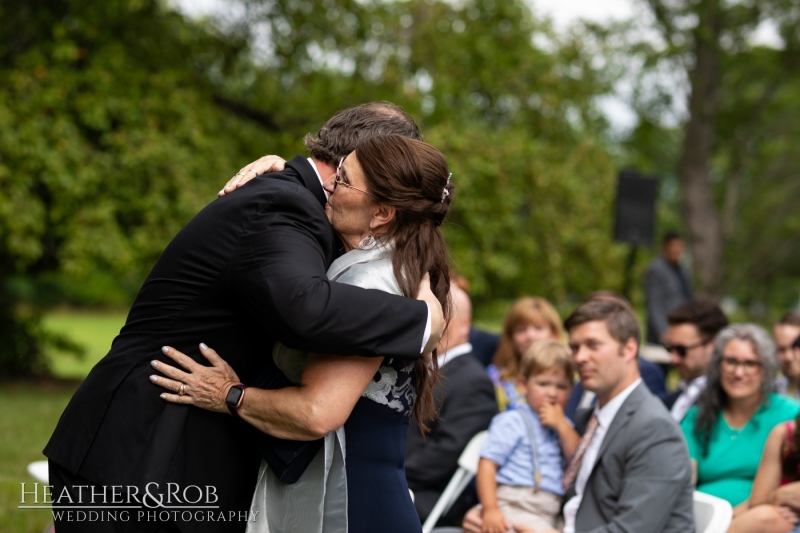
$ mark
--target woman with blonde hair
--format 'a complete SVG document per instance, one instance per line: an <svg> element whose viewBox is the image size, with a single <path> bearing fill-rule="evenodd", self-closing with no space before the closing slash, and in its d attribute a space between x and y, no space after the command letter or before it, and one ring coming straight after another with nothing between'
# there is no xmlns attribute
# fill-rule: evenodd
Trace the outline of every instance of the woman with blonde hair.
<svg viewBox="0 0 800 533"><path fill-rule="evenodd" d="M486 370L494 383L500 412L515 408L524 399L518 388L521 356L534 342L547 339L562 340L564 336L562 322L555 308L545 298L525 296L518 299L512 304L505 317L502 336L492 364Z"/></svg>

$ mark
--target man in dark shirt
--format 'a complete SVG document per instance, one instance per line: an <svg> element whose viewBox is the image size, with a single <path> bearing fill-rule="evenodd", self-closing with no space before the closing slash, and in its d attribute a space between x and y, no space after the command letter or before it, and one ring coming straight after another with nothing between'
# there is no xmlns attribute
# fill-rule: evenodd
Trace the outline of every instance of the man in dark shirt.
<svg viewBox="0 0 800 533"><path fill-rule="evenodd" d="M667 319L667 314L679 305L692 298L692 291L689 273L680 263L685 247L685 243L679 234L672 232L665 234L662 245L662 254L651 263L646 273L645 280L645 295L647 311L647 342L656 344L661 343L668 326Z"/></svg>

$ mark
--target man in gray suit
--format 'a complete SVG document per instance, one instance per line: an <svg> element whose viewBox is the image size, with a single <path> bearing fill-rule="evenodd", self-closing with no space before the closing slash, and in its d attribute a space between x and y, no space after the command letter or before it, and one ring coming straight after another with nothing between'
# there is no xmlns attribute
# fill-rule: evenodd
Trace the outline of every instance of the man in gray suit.
<svg viewBox="0 0 800 533"><path fill-rule="evenodd" d="M667 314L676 307L692 298L692 292L689 274L680 263L685 247L684 241L678 233L670 232L665 235L662 244L662 254L651 263L645 275L645 294L647 313L647 342L652 343L661 343L668 326Z"/></svg>
<svg viewBox="0 0 800 533"><path fill-rule="evenodd" d="M640 377L637 358L640 332L635 316L630 310L616 302L605 300L590 300L575 310L565 322L574 356L574 361L584 387L597 395L598 405L576 414L576 429L584 435L577 451L565 470L564 483L568 488L567 501L563 509L565 522L564 533L628 531L645 532L685 532L694 530L692 472L687 448L680 429L660 400L650 394Z"/></svg>
<svg viewBox="0 0 800 533"><path fill-rule="evenodd" d="M652 533L684 533L694 531L692 470L686 444L680 429L660 400L651 394L641 380L637 358L640 330L633 312L619 302L594 298L581 305L565 322L576 366L584 387L597 395L598 405L576 413L576 430L584 435L563 476L568 498L563 509L565 526L562 533L604 533L621 532ZM481 531L480 511L476 508L468 513L464 523L465 531ZM516 532L533 533L523 524L512 524ZM535 533L558 533L552 531Z"/></svg>

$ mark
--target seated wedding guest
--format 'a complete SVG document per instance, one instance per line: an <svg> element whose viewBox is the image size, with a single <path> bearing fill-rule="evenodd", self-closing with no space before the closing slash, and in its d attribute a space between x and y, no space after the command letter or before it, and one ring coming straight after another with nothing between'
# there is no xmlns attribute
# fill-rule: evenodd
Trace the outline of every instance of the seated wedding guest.
<svg viewBox="0 0 800 533"><path fill-rule="evenodd" d="M663 399L666 393L664 372L658 364L639 356L638 361L640 374L643 381L652 394ZM585 389L580 381L575 386L565 409L566 415L573 420L578 409L591 407L596 401L595 394ZM633 312L630 302L623 296L613 291L604 290L594 292L589 299L605 299L620 303Z"/></svg>
<svg viewBox="0 0 800 533"><path fill-rule="evenodd" d="M664 372L659 365L640 356L638 356L640 374L645 385L652 394L660 399L662 399L666 393ZM565 413L572 421L579 409L587 408L593 406L596 401L596 397L594 393L585 389L580 381L573 388L571 395L565 408Z"/></svg>
<svg viewBox="0 0 800 533"><path fill-rule="evenodd" d="M664 401L672 416L677 422L681 421L705 388L706 384L706 370L709 364L714 347L714 343L719 332L728 325L728 318L717 304L709 300L689 300L667 314L668 327L664 335L666 348L670 355L670 362L677 370L681 378L680 387L667 395Z"/></svg>
<svg viewBox="0 0 800 533"><path fill-rule="evenodd" d="M491 364L498 347L500 340L500 335L488 331L472 327L469 333L469 341L473 346L473 356L486 368Z"/></svg>
<svg viewBox="0 0 800 533"><path fill-rule="evenodd" d="M492 364L486 370L494 384L500 412L515 408L525 400L518 390L519 366L522 353L536 341L548 339L563 340L563 330L558 312L546 299L539 297L522 297L514 302L505 316L502 336Z"/></svg>
<svg viewBox="0 0 800 533"><path fill-rule="evenodd" d="M637 362L640 329L635 316L627 306L613 300L595 299L582 304L565 322L575 365L585 387L597 395L598 404L577 414L576 430L583 435L576 451L566 468L562 481L567 491L567 501L563 508L564 522L563 533L613 531L660 533L683 533L694 530L691 467L686 445L679 428L658 398L654 397L642 383ZM475 507L465 516L464 530L471 533L482 532L481 508ZM516 531L533 532L528 524L512 524ZM536 529L536 533L553 533L553 530Z"/></svg>
<svg viewBox="0 0 800 533"><path fill-rule="evenodd" d="M798 493L800 488L800 434L797 430L798 426L798 419L776 425L769 434L753 484L748 503L748 510L736 517L731 524L728 533L747 533L757 531L761 533L791 533L798 524L798 514L793 509L795 502L790 498L782 498L781 495L787 492ZM784 486L788 490L781 490Z"/></svg>
<svg viewBox="0 0 800 533"><path fill-rule="evenodd" d="M471 321L471 303L468 295L455 284L451 284L451 316L449 324L437 348L439 369L443 386L434 390L435 401L439 414L438 418L428 424L430 431L425 436L417 423L409 424L405 468L409 488L415 493L414 504L422 522L424 522L458 467L459 456L474 435L488 428L492 418L497 412L494 388L483 367L471 353L472 348L468 340ZM474 505L477 500L474 489L468 488L446 514L438 522L439 526L455 525L470 506Z"/></svg>
<svg viewBox="0 0 800 533"><path fill-rule="evenodd" d="M755 324L734 324L722 330L719 334L708 369L706 388L683 420L681 426L688 444L690 456L696 462L697 490L725 499L734 506L742 506L734 510L736 514L747 508L747 502L762 452L770 430L777 424L795 418L800 412L800 402L774 393L774 381L778 366L773 342L765 330Z"/></svg>
<svg viewBox="0 0 800 533"><path fill-rule="evenodd" d="M491 364L498 347L500 340L500 335L474 327L469 329L469 342L472 346L472 355L486 368ZM452 276L457 286L468 295L470 294L469 283L467 279L463 276L453 274Z"/></svg>
<svg viewBox="0 0 800 533"><path fill-rule="evenodd" d="M563 462L574 454L580 438L563 412L573 381L572 357L567 346L560 341L545 340L535 342L523 355L520 366L519 386L527 401L516 409L499 414L492 422L487 440L482 449L477 476L477 490L483 509L483 531L490 533L502 533L508 530L510 524L522 524L539 529L551 529L560 524L560 512L564 490L561 481L563 474Z"/></svg>
<svg viewBox="0 0 800 533"><path fill-rule="evenodd" d="M778 392L800 399L800 353L793 351L791 346L794 341L800 337L800 314L793 312L788 312L773 326L773 336L776 346L778 359L783 375L777 378Z"/></svg>

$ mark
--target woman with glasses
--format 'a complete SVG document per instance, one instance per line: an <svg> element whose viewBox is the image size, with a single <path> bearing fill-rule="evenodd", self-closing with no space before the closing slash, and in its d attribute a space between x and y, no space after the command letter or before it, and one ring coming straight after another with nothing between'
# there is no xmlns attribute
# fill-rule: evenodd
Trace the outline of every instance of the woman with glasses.
<svg viewBox="0 0 800 533"><path fill-rule="evenodd" d="M800 412L800 402L775 394L775 379L778 368L774 344L766 331L754 324L736 324L727 327L719 333L708 369L706 388L682 421L681 426L687 441L691 458L696 465L697 490L725 499L735 507L735 516L747 509L747 503L762 451L770 431L775 425L795 418Z"/></svg>
<svg viewBox="0 0 800 533"><path fill-rule="evenodd" d="M413 532L422 528L409 493L404 468L406 436L410 417L422 426L434 417L433 389L438 380L437 357L410 362L391 359L319 356L300 353L279 344L272 348L272 357L287 377L301 386L279 390L296 403L296 410L310 419L323 418L305 396L320 364L334 365L352 376L352 390L325 390L330 402L345 403L350 414L345 423L322 419L308 425L323 427L344 427L325 435L323 448L295 485L282 484L263 462L251 512L259 511L260 523L248 523L248 531L259 532ZM323 182L329 197L324 209L346 252L330 265L328 279L412 297L424 275L430 275L431 287L448 317L449 271L446 246L440 227L449 210L454 191L445 158L429 144L395 135L365 139L339 164L335 174ZM184 367L207 385L204 390L194 388L183 396L165 394L164 399L226 413L225 392L231 383L240 383L234 372L212 349L202 348L213 366L189 365ZM265 432L281 438L298 438L276 433L264 420L271 405L259 401L261 390L249 387L236 410L244 421ZM157 368L175 381L159 378L157 383L173 392L186 375L162 364ZM187 362L177 350L168 349L165 353L181 365Z"/></svg>

